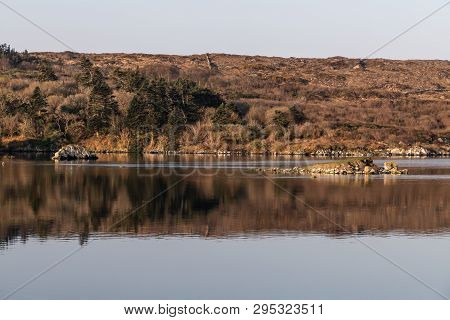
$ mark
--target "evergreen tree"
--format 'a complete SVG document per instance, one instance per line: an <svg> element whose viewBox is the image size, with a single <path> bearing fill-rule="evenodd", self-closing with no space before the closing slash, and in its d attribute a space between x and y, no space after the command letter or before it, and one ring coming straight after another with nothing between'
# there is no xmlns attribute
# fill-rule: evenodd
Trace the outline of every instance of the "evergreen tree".
<svg viewBox="0 0 450 320"><path fill-rule="evenodd" d="M154 114L156 124L157 122L157 127L161 128L165 124L167 123L167 117L170 110L169 109L171 102L169 98L169 84L165 79L160 78L151 81L145 91L148 101L151 103Z"/></svg>
<svg viewBox="0 0 450 320"><path fill-rule="evenodd" d="M113 72L117 88L122 89L129 92L136 93L146 89L149 83L146 77L140 72L138 68L134 70L126 70L124 71L118 68Z"/></svg>
<svg viewBox="0 0 450 320"><path fill-rule="evenodd" d="M173 151L178 149L178 142L180 135L184 129L184 125L186 124L186 116L182 110L177 106L173 106L168 114L168 118L166 130L166 134L168 138L169 145L168 146L169 150Z"/></svg>
<svg viewBox="0 0 450 320"><path fill-rule="evenodd" d="M307 119L305 115L299 106L293 106L289 108L290 121L296 124L300 124L304 122Z"/></svg>
<svg viewBox="0 0 450 320"><path fill-rule="evenodd" d="M33 122L35 132L38 137L42 137L44 133L45 120L45 116L47 112L47 102L45 97L42 93L39 87L35 87L32 95L29 100L29 104L26 112Z"/></svg>
<svg viewBox="0 0 450 320"><path fill-rule="evenodd" d="M105 133L110 126L113 115L118 112L118 106L115 100L111 89L105 80L104 76L98 68L95 68L92 73L92 88L89 97L89 101L86 112L86 125L90 133Z"/></svg>
<svg viewBox="0 0 450 320"><path fill-rule="evenodd" d="M273 123L280 128L286 128L288 127L290 123L288 115L286 112L281 112L283 111L276 110L272 120L273 120Z"/></svg>
<svg viewBox="0 0 450 320"><path fill-rule="evenodd" d="M39 64L39 74L38 79L41 81L54 81L58 80L58 77L57 77L49 63L43 62Z"/></svg>
<svg viewBox="0 0 450 320"><path fill-rule="evenodd" d="M13 68L18 67L23 60L21 54L16 51L8 45L6 44L0 44L0 58L6 58L8 61L10 66L15 67Z"/></svg>
<svg viewBox="0 0 450 320"><path fill-rule="evenodd" d="M45 96L41 93L40 87L36 86L29 100L29 107L27 111L28 115L32 117L38 114L42 113L46 111L47 103Z"/></svg>
<svg viewBox="0 0 450 320"><path fill-rule="evenodd" d="M129 129L134 131L138 130L143 131L156 130L160 125L160 121L155 111L155 106L145 95L141 93L134 96L130 103L126 120L126 124Z"/></svg>
<svg viewBox="0 0 450 320"><path fill-rule="evenodd" d="M212 122L216 125L221 126L229 124L235 124L238 120L238 115L235 111L233 105L229 104L221 104L215 111L212 117Z"/></svg>
<svg viewBox="0 0 450 320"><path fill-rule="evenodd" d="M213 107L215 108L219 106L224 103L224 101L220 95L214 92L207 88L200 88L196 85L191 92L191 94L193 98L193 102L197 105L201 107Z"/></svg>
<svg viewBox="0 0 450 320"><path fill-rule="evenodd" d="M93 66L92 62L85 56L82 56L80 63L81 71L82 72L78 75L78 79L82 85L87 86L91 85L92 84Z"/></svg>

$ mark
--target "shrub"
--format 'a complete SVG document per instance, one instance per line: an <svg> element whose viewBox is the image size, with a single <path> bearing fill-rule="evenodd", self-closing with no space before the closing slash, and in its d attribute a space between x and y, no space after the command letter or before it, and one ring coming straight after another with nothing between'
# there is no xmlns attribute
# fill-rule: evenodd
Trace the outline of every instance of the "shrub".
<svg viewBox="0 0 450 320"><path fill-rule="evenodd" d="M10 47L10 45L4 44L0 44L0 58L2 58L6 59L10 66L14 68L18 67L19 65L23 60L21 54L16 51L15 50L15 49Z"/></svg>
<svg viewBox="0 0 450 320"><path fill-rule="evenodd" d="M279 110L276 110L272 120L275 125L276 126L280 128L286 128L288 127L290 123L288 114Z"/></svg>
<svg viewBox="0 0 450 320"><path fill-rule="evenodd" d="M305 115L299 106L293 106L289 108L289 114L290 122L296 124L300 124L306 121L307 119Z"/></svg>
<svg viewBox="0 0 450 320"><path fill-rule="evenodd" d="M57 77L49 63L43 62L42 61L39 65L39 73L38 77L39 81L54 81L58 80L58 77Z"/></svg>
<svg viewBox="0 0 450 320"><path fill-rule="evenodd" d="M233 105L225 104L221 104L215 111L211 119L213 123L214 124L218 126L223 126L229 124L234 124L238 122L238 114L234 111L234 107Z"/></svg>

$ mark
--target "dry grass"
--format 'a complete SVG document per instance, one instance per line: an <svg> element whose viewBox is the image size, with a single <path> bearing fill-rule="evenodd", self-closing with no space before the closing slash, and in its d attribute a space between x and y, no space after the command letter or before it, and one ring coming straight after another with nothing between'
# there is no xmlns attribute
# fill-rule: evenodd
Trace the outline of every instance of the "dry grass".
<svg viewBox="0 0 450 320"><path fill-rule="evenodd" d="M367 61L367 71L353 70L358 60L339 57L324 59L311 59L243 56L220 54L211 54L212 61L218 68L213 73L209 68L204 55L181 56L130 54L89 54L89 58L107 74L111 74L114 67L138 69L150 77L161 77L171 80L181 77L190 79L221 93L226 100L247 103L250 107L241 124L217 133L210 122L211 112L206 112L203 121L188 128L180 140L180 149L197 151L236 150L283 152L295 152L299 150L312 150L324 147L373 150L386 147L418 144L434 148L449 149L450 127L449 61L401 61L377 59ZM39 82L27 77L23 71L11 71L0 73L0 92L14 95L21 99L27 99L38 84L55 110L73 97L86 96L84 89L77 86L74 79L80 54L67 53L35 53L39 57L54 63L59 80L51 82ZM293 105L299 105L307 118L306 122L293 125L285 132L276 134L272 121L275 110L286 111ZM122 91L114 91L122 118L126 114L132 95ZM164 150L168 145L164 138L154 138L146 149ZM249 138L256 126L262 136ZM116 141L107 142L108 147L118 145ZM95 137L85 142L92 144ZM2 132L11 132L10 126ZM118 131L122 130L119 122Z"/></svg>

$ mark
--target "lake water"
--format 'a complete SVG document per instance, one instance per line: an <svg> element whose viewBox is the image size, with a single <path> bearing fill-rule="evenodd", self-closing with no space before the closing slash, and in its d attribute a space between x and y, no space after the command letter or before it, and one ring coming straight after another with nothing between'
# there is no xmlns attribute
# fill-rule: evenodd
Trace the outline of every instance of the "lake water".
<svg viewBox="0 0 450 320"><path fill-rule="evenodd" d="M257 167L282 167L303 165L323 161L292 157L267 158L261 157L243 158L203 156L148 156L141 158L122 156L101 156L97 162L76 162L55 164L45 155L7 158L0 170L0 296L12 299L443 299L450 295L450 159L396 159L400 167L410 169L408 176L322 176L317 178L284 176L260 176L249 169Z"/></svg>

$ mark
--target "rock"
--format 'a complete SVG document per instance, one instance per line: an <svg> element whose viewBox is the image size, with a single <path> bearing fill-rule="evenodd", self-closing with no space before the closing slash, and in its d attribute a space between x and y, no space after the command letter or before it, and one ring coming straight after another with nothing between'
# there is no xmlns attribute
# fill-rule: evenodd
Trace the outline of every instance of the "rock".
<svg viewBox="0 0 450 320"><path fill-rule="evenodd" d="M307 175L306 174L314 176L320 174L343 175L349 175L364 174L368 175L387 174L397 175L398 174L407 174L407 169L399 170L398 165L394 162L385 162L383 169L374 164L371 158L364 157L362 158L353 158L341 160L333 162L316 164L308 167L302 168L297 167L280 169L281 168L256 169L257 172L265 172L275 174Z"/></svg>
<svg viewBox="0 0 450 320"><path fill-rule="evenodd" d="M81 146L77 145L68 145L63 147L56 152L52 158L52 160L57 160L55 161L64 160L95 160L98 158L94 153L90 152L85 148Z"/></svg>
<svg viewBox="0 0 450 320"><path fill-rule="evenodd" d="M392 162L384 162L384 169L385 171L398 170L398 166L395 162L391 161Z"/></svg>
<svg viewBox="0 0 450 320"><path fill-rule="evenodd" d="M359 63L352 68L355 70L362 70L362 71L366 70L366 65L367 65L365 60L363 59L361 59L357 62Z"/></svg>
<svg viewBox="0 0 450 320"><path fill-rule="evenodd" d="M406 148L396 148L388 149L388 153L392 155L411 156L427 156L435 154L436 153L432 150L428 150L422 147L418 146L412 146L414 147Z"/></svg>

